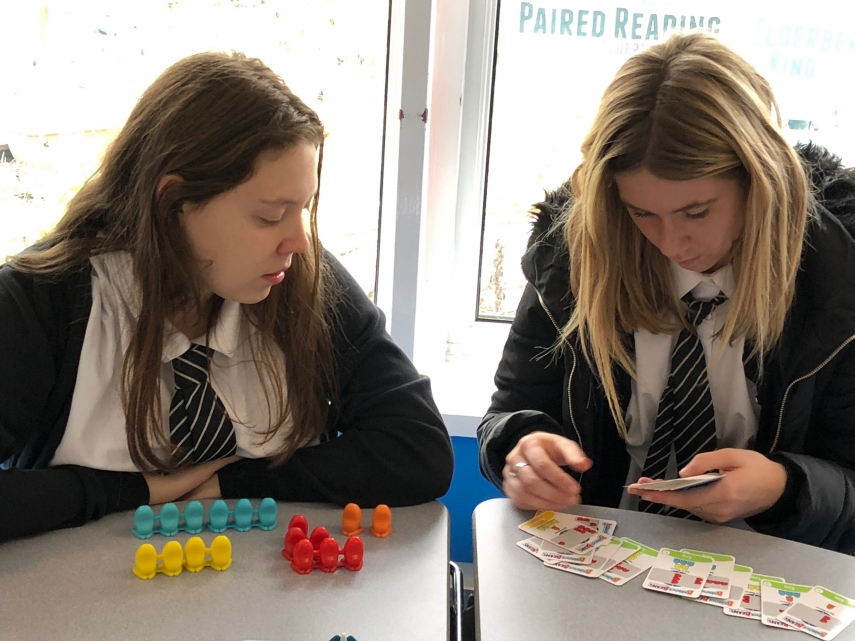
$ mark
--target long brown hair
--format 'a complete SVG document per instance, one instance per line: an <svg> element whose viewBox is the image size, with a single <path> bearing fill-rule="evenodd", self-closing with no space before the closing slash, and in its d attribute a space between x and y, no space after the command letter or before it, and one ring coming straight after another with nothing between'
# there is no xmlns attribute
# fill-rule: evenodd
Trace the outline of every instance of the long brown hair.
<svg viewBox="0 0 855 641"><path fill-rule="evenodd" d="M810 214L808 182L801 161L781 134L779 109L768 83L743 59L710 35L677 35L628 59L604 93L593 127L582 144L583 160L571 179L576 201L567 215L565 230L571 258L571 287L577 303L562 333L561 345L577 336L584 354L597 371L620 433L627 434L614 380L613 365L620 365L635 378L636 372L624 340L639 328L655 333L672 333L682 328L680 304L672 290L668 261L640 232L619 200L613 176L643 168L665 180L687 180L708 176L735 177L746 189L745 227L734 247L732 259L736 288L720 338L724 346L739 336L751 339L762 372L763 357L779 338L794 295L806 224Z"/></svg>
<svg viewBox="0 0 855 641"><path fill-rule="evenodd" d="M23 272L58 275L86 264L90 256L124 250L131 254L143 312L136 321L123 366L122 399L125 411L127 439L131 457L138 469L174 470L174 458L157 453L171 450L161 408L160 375L166 318L185 310L208 314L209 332L224 302L215 295L209 312L202 312L199 271L178 215L184 205L201 205L251 178L260 154L309 143L319 148L318 185L323 157L324 128L316 113L293 94L283 80L260 61L240 54L202 53L181 60L166 70L143 94L98 169L75 196L54 230L37 245L12 259L10 264ZM333 283L327 271L317 233L318 191L310 207L310 250L294 256L286 281L273 289L264 301L242 307L255 328L252 351L260 377L272 384L264 385L271 422L264 436L268 440L290 419L293 426L273 460L277 464L322 432L330 402L335 401L333 348L331 338ZM161 180L171 174L182 180L165 181L161 190ZM284 362L275 353L274 345L284 352Z"/></svg>

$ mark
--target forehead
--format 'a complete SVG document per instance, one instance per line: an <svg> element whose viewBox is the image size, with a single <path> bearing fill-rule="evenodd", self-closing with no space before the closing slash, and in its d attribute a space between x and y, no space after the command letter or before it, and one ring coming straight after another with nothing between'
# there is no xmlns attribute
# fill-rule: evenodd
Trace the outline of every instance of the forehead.
<svg viewBox="0 0 855 641"><path fill-rule="evenodd" d="M257 160L253 175L237 188L245 195L271 201L278 200L296 200L301 206L317 191L318 181L317 171L318 167L318 149L310 143L304 143L282 151L273 151L263 152Z"/></svg>
<svg viewBox="0 0 855 641"><path fill-rule="evenodd" d="M616 174L615 181L620 198L625 204L654 213L665 213L674 211L696 202L704 202L729 196L735 191L737 184L735 179L711 176L679 181L660 178L643 168L635 171Z"/></svg>

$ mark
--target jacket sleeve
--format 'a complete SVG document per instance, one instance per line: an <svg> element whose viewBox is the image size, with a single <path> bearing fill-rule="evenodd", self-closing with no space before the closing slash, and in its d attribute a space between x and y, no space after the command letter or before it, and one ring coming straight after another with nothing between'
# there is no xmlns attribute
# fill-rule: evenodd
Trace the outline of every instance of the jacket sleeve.
<svg viewBox="0 0 855 641"><path fill-rule="evenodd" d="M493 396L490 407L477 430L479 444L481 472L500 490L502 486L502 471L506 456L524 435L537 431L543 431L565 435L562 426L562 401L566 392L564 385L564 356L550 351L558 336L557 329L541 305L537 293L532 285L528 284L524 291L508 336L495 378L496 391Z"/></svg>
<svg viewBox="0 0 855 641"><path fill-rule="evenodd" d="M391 506L415 505L435 499L446 493L451 482L453 457L449 436L432 397L429 380L419 374L407 357L386 332L384 315L367 297L349 273L330 254L325 254L341 292L338 333L334 338L339 399L337 421L333 428L337 435L316 445L298 449L284 464L272 468L265 459L242 460L219 471L220 493L227 498L271 496L282 501L330 502L343 505L351 501L365 507L384 503Z"/></svg>
<svg viewBox="0 0 855 641"><path fill-rule="evenodd" d="M792 508L781 512L773 508L780 518L775 519L764 513L746 520L751 527L761 532L816 546L851 554L855 553L855 342L841 352L824 393L815 401L813 419L806 434L803 453L775 452L769 457L785 465L788 473L788 485L792 486Z"/></svg>
<svg viewBox="0 0 855 641"><path fill-rule="evenodd" d="M61 315L51 313L51 296L60 295L60 288L39 283L33 278L16 272L8 266L0 269L0 401L0 461L7 461L25 448L39 448L54 425L45 425L45 409L58 384ZM0 541L63 527L78 525L109 512L141 504L148 500L147 486L141 475L98 471L76 466L29 470L11 469L0 470Z"/></svg>

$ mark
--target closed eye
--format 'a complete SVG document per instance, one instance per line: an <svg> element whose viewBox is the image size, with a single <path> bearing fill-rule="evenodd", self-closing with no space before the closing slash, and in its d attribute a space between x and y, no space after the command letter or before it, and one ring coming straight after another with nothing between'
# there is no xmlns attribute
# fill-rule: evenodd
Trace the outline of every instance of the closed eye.
<svg viewBox="0 0 855 641"><path fill-rule="evenodd" d="M262 225L268 227L272 227L278 225L282 220L282 218L276 219L268 219L263 217L259 217L259 220Z"/></svg>
<svg viewBox="0 0 855 641"><path fill-rule="evenodd" d="M686 216L689 220L696 220L704 218L711 212L708 208L702 211L694 213L687 213Z"/></svg>

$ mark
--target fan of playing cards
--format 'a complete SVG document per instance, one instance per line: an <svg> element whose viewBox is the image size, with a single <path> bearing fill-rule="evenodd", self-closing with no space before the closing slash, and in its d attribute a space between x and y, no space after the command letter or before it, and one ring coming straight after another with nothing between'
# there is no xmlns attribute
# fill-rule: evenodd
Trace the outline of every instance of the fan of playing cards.
<svg viewBox="0 0 855 641"><path fill-rule="evenodd" d="M786 583L783 578L758 574L750 567L736 564L733 556L693 550L653 549L633 540L614 536L617 525L615 521L547 511L520 525L520 529L534 536L516 544L541 560L548 567L591 578L600 578L614 585L623 585L649 569L643 588L693 599L722 608L725 615L758 620L769 626L785 629L796 629L821 639L831 640L855 618L855 601L820 586L809 586Z"/></svg>

